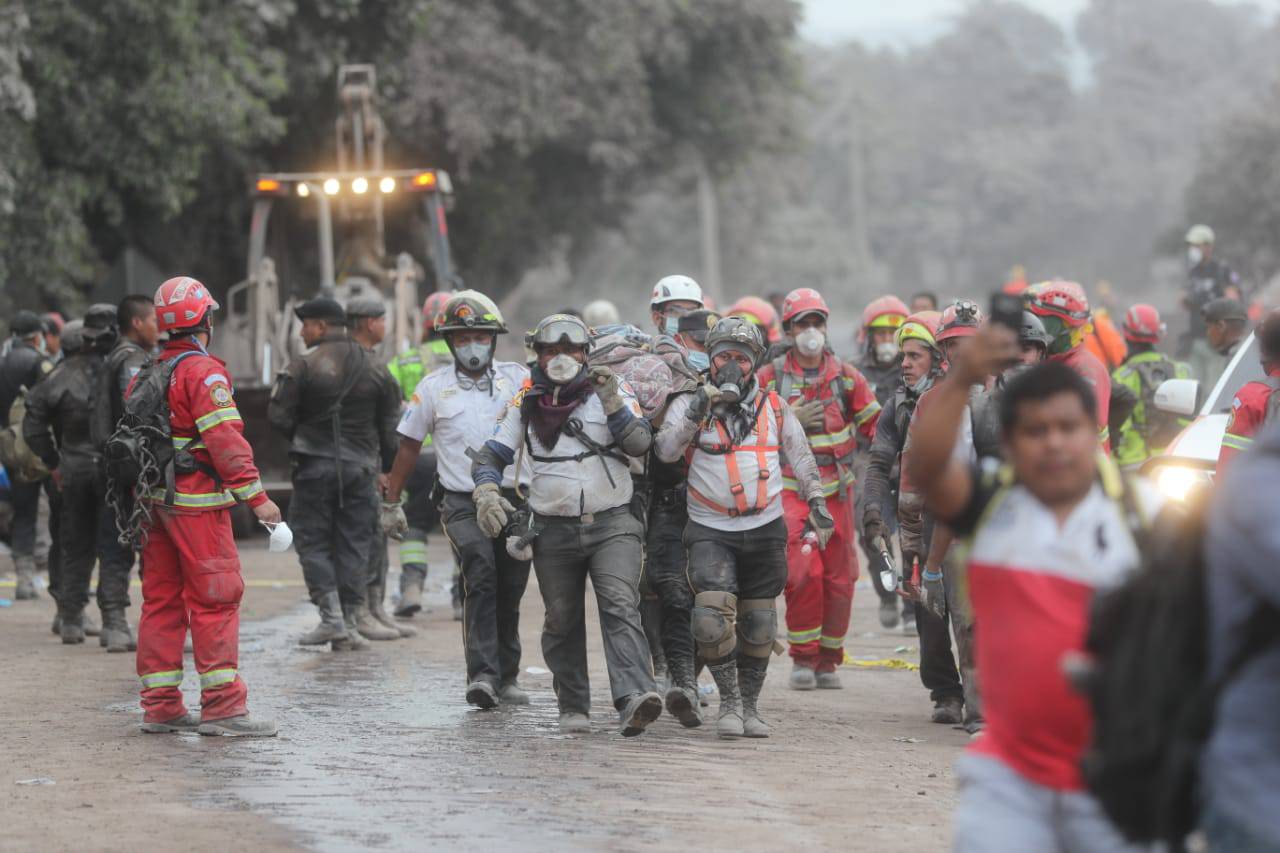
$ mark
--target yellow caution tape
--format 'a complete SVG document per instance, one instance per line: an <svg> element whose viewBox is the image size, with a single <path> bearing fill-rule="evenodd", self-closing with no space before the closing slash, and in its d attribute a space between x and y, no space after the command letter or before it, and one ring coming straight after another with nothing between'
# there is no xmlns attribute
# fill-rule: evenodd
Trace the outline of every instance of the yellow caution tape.
<svg viewBox="0 0 1280 853"><path fill-rule="evenodd" d="M894 669L912 671L919 671L919 665L899 658L885 658L868 660L851 658L846 651L843 662L844 664L868 668L875 668Z"/></svg>

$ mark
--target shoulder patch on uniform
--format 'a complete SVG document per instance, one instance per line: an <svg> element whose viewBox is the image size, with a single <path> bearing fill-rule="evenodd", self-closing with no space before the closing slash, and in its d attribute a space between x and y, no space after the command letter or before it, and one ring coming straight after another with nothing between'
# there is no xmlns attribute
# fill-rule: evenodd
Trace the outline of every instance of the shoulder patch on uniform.
<svg viewBox="0 0 1280 853"><path fill-rule="evenodd" d="M221 383L225 385L229 383L229 381L222 373L212 373L203 379L205 386L211 386L217 383Z"/></svg>
<svg viewBox="0 0 1280 853"><path fill-rule="evenodd" d="M228 385L224 382L214 383L210 389L210 396L215 405L221 407L231 407L234 403L232 393Z"/></svg>
<svg viewBox="0 0 1280 853"><path fill-rule="evenodd" d="M514 394L507 404L508 408L520 407L521 406L526 393L530 387L526 385Z"/></svg>

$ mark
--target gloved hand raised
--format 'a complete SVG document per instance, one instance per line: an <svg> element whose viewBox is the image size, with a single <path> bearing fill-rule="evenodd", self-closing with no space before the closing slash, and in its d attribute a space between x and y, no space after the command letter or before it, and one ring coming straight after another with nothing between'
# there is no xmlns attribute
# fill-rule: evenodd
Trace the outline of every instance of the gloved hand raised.
<svg viewBox="0 0 1280 853"><path fill-rule="evenodd" d="M818 545L820 550L824 550L835 532L834 520L828 509L824 497L815 497L809 501L810 511L808 517L808 524L818 538Z"/></svg>
<svg viewBox="0 0 1280 853"><path fill-rule="evenodd" d="M483 534L490 538L496 538L507 525L511 514L515 512L515 507L501 495L500 487L495 483L482 483L474 488L472 495L476 508L477 523Z"/></svg>
<svg viewBox="0 0 1280 853"><path fill-rule="evenodd" d="M788 406L806 432L813 432L820 431L824 423L825 403L820 400L807 400L800 399Z"/></svg>
<svg viewBox="0 0 1280 853"><path fill-rule="evenodd" d="M621 409L624 404L619 388L619 379L609 367L602 365L596 365L588 368L588 375L593 384L596 394L600 400L606 414L610 415Z"/></svg>
<svg viewBox="0 0 1280 853"><path fill-rule="evenodd" d="M398 541L402 539L408 529L407 519L403 509L401 501L385 501L381 501L379 516L379 524L383 534Z"/></svg>
<svg viewBox="0 0 1280 853"><path fill-rule="evenodd" d="M702 421L708 414L712 405L720 398L721 392L717 387L709 383L704 383L696 391L687 413L689 419L695 421Z"/></svg>

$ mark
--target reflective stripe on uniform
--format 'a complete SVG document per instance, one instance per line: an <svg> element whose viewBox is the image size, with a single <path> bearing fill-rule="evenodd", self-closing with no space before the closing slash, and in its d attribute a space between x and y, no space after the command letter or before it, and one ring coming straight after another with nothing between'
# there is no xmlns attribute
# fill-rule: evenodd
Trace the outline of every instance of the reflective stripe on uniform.
<svg viewBox="0 0 1280 853"><path fill-rule="evenodd" d="M230 488L231 493L237 498L242 501L248 500L265 490L260 480L256 480L248 485Z"/></svg>
<svg viewBox="0 0 1280 853"><path fill-rule="evenodd" d="M203 442L192 437L172 436L172 444L175 450L187 450L188 452L205 448Z"/></svg>
<svg viewBox="0 0 1280 853"><path fill-rule="evenodd" d="M202 690L207 690L233 682L237 678L238 671L235 667L225 668L212 670L200 674L200 682Z"/></svg>
<svg viewBox="0 0 1280 853"><path fill-rule="evenodd" d="M807 437L811 448L818 450L833 447L849 441L852 436L852 429L851 425L846 424L842 429L834 433L818 434L811 435Z"/></svg>
<svg viewBox="0 0 1280 853"><path fill-rule="evenodd" d="M843 647L844 637L835 637L824 635L822 635L819 642L821 647L829 649L839 649Z"/></svg>
<svg viewBox="0 0 1280 853"><path fill-rule="evenodd" d="M878 401L873 400L871 403L855 414L854 419L856 425L861 426L881 411L881 407Z"/></svg>
<svg viewBox="0 0 1280 853"><path fill-rule="evenodd" d="M839 479L834 480L826 480L822 481L822 493L824 497L832 497L842 490L842 485ZM782 481L783 489L799 494L800 490L798 483L795 479L783 476Z"/></svg>
<svg viewBox="0 0 1280 853"><path fill-rule="evenodd" d="M1103 426L1099 431L1099 441L1103 443L1108 442L1110 438L1109 426Z"/></svg>
<svg viewBox="0 0 1280 853"><path fill-rule="evenodd" d="M220 408L199 417L195 421L196 428L202 432L222 423L235 420L241 420L241 417L236 407L230 406L231 407Z"/></svg>
<svg viewBox="0 0 1280 853"><path fill-rule="evenodd" d="M1234 434L1228 432L1224 436L1222 442L1222 446L1239 451L1247 451L1252 445L1254 440L1251 438Z"/></svg>
<svg viewBox="0 0 1280 853"><path fill-rule="evenodd" d="M183 670L175 670L173 671L163 671L141 675L140 679L143 689L152 689L164 687L175 687L180 686L183 679Z"/></svg>
<svg viewBox="0 0 1280 853"><path fill-rule="evenodd" d="M410 564L426 564L427 560L427 547L426 542L419 540L404 540L399 545L398 552L401 565Z"/></svg>
<svg viewBox="0 0 1280 853"><path fill-rule="evenodd" d="M189 508L219 508L233 505L237 502L230 492L225 491L213 493L194 493L174 492L173 506ZM165 489L154 489L146 496L152 501L164 503L166 499Z"/></svg>
<svg viewBox="0 0 1280 853"><path fill-rule="evenodd" d="M821 627L805 631L788 631L788 641L792 644L802 644L817 641L821 638L822 634Z"/></svg>

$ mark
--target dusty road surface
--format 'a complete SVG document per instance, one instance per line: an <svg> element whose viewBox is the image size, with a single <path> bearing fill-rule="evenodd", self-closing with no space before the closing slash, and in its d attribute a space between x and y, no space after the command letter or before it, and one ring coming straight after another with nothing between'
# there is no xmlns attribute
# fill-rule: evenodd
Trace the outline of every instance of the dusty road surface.
<svg viewBox="0 0 1280 853"><path fill-rule="evenodd" d="M709 727L687 731L665 715L639 739L619 737L592 615L593 734L559 736L553 694L538 645L542 606L532 583L523 608L524 684L533 694L532 706L480 713L463 702L460 635L447 606L447 558L439 540L432 541L431 609L413 622L423 631L414 639L375 644L367 653L336 653L298 648L293 639L314 621L294 554L268 555L262 539L242 544L248 586L243 612L241 669L249 684L251 712L278 720L280 738L237 742L189 735L141 735L133 655L109 655L95 644L64 646L48 631L53 612L49 598L0 607L4 678L0 701L2 850L248 849L380 850L463 849L795 849L932 851L945 848L955 796L951 765L967 738L963 732L927 722L929 703L914 671L845 667L843 691L787 691L788 659L775 657L761 705L775 732L770 740L720 742ZM859 584L849 646L854 657L918 659L917 640L878 628L873 592ZM199 693L188 656L185 690L194 709ZM12 597L11 579L3 579L0 598Z"/></svg>

